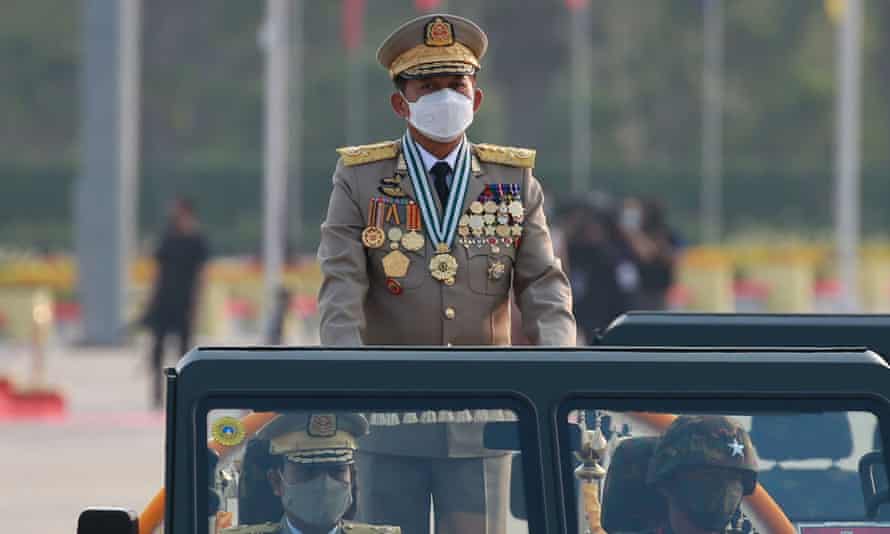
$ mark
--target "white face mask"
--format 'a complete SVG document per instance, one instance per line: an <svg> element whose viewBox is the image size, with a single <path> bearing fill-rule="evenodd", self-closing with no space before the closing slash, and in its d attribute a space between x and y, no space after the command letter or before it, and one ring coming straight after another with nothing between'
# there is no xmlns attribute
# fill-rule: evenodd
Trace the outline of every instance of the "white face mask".
<svg viewBox="0 0 890 534"><path fill-rule="evenodd" d="M406 97L402 95L409 107L410 113L408 121L424 135L435 141L442 142L449 142L462 135L472 122L474 114L473 108L474 100L452 89L443 89L420 97L416 102L409 102Z"/></svg>
<svg viewBox="0 0 890 534"><path fill-rule="evenodd" d="M311 525L326 528L330 528L339 521L352 504L351 484L333 478L329 475L323 474L305 482L289 483L285 480L282 473L281 479L283 491L282 504L286 511L292 515Z"/></svg>

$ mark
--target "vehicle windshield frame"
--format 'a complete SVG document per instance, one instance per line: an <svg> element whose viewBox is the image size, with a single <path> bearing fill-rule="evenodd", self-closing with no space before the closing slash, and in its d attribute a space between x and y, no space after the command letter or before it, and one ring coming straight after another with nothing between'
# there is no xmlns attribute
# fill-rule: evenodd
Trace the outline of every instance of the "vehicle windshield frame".
<svg viewBox="0 0 890 534"><path fill-rule="evenodd" d="M747 416L758 415L793 415L832 412L862 412L872 414L881 433L882 453L886 466L888 455L887 443L890 438L890 407L876 395L856 395L818 394L803 396L799 394L759 394L755 396L745 392L732 393L720 392L670 395L659 394L619 395L575 395L566 398L557 411L560 465L562 474L564 502L567 517L579 517L574 472L576 465L573 447L577 445L577 432L572 431L568 416L575 410L603 410L615 412L647 412L655 414L710 414ZM568 534L578 534L578 525L568 522ZM820 522L822 519L808 519L793 524ZM839 522L839 518L825 518L826 522ZM849 522L864 522L866 518L854 518Z"/></svg>
<svg viewBox="0 0 890 534"><path fill-rule="evenodd" d="M378 413L444 410L457 411L483 409L510 410L517 416L516 426L519 449L504 449L505 452L521 452L528 532L543 531L544 518L539 507L530 501L540 500L541 475L539 458L541 454L538 433L537 415L534 407L527 399L506 393L466 393L436 394L432 396L378 392L361 395L350 395L300 391L299 393L283 392L278 393L213 395L200 400L195 409L195 444L207 443L212 438L208 433L211 413L216 410L250 410L254 412L301 412L338 413L342 412L363 413ZM195 502L195 532L204 532L199 511L209 509L208 492L197 491ZM212 453L209 447L197 446L193 456L194 466L206 466ZM213 484L208 470L195 469L195 488L208 488Z"/></svg>

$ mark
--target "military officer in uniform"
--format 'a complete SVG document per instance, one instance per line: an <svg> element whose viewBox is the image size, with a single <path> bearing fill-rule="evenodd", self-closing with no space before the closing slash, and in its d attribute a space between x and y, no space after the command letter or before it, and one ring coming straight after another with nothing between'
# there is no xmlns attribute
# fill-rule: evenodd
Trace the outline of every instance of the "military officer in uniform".
<svg viewBox="0 0 890 534"><path fill-rule="evenodd" d="M744 496L753 493L757 479L757 463L755 450L746 431L737 424L722 416L681 416L675 420L660 439L650 460L647 482L658 490L665 498L667 506L667 522L654 530L655 534L702 534L723 532L736 512Z"/></svg>
<svg viewBox="0 0 890 534"><path fill-rule="evenodd" d="M281 414L265 425L257 435L257 439L269 441L270 454L281 458L276 468L267 470L267 478L275 496L279 498L285 513L279 522L234 527L221 531L226 534L398 534L402 531L395 526L370 525L349 521L355 514L357 489L354 456L357 446L357 438L368 432L368 422L362 415L347 413L311 414L303 412Z"/></svg>
<svg viewBox="0 0 890 534"><path fill-rule="evenodd" d="M542 188L532 171L535 159L534 150L471 143L464 134L484 99L475 77L488 43L482 30L469 20L449 15L427 15L404 24L383 42L377 57L397 87L390 100L394 112L408 122L403 138L371 145L342 148L333 178L333 187L318 253L324 280L319 297L322 345L510 345L510 289L514 291L521 313L524 333L537 345L568 346L576 344L569 283L554 254L544 210Z"/></svg>
<svg viewBox="0 0 890 534"><path fill-rule="evenodd" d="M368 145L341 148L318 253L323 279L319 297L321 343L340 346L379 345L511 345L510 290L518 302L524 334L536 345L574 346L576 330L568 281L554 253L543 207L544 194L533 172L535 150L471 143L465 134L484 98L475 80L487 47L487 36L475 23L455 15L433 14L411 20L392 32L376 54L396 88L389 101L395 114L406 121L406 131L400 139ZM480 422L445 414L436 420L419 421L428 427L414 430L410 442L401 441L398 428L375 428L359 460L359 472L367 472L360 510L364 518L396 523L412 534L428 532L430 500L435 504L437 532L504 532L508 502L509 455L482 448ZM465 487L463 493L447 492L445 487Z"/></svg>

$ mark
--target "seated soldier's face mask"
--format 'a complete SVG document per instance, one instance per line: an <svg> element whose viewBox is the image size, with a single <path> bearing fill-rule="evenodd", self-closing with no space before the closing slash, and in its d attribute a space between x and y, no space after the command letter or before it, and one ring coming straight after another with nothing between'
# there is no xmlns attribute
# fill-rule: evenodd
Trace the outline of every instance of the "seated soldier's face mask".
<svg viewBox="0 0 890 534"><path fill-rule="evenodd" d="M410 102L404 94L402 95L409 107L410 113L408 121L424 135L435 141L442 142L448 142L457 138L469 127L473 120L474 114L473 108L474 100L455 90L446 88L422 96L415 102Z"/></svg>
<svg viewBox="0 0 890 534"><path fill-rule="evenodd" d="M730 520L741 502L743 494L743 485L740 479L718 477L702 478L689 478L679 477L671 483L669 492L674 501L681 507L692 523L703 530L712 531L722 531Z"/></svg>
<svg viewBox="0 0 890 534"><path fill-rule="evenodd" d="M294 483L288 483L281 472L282 502L283 506L288 513L311 525L321 527L331 527L339 521L352 504L352 497L351 484L334 478L327 474L321 474L307 481Z"/></svg>

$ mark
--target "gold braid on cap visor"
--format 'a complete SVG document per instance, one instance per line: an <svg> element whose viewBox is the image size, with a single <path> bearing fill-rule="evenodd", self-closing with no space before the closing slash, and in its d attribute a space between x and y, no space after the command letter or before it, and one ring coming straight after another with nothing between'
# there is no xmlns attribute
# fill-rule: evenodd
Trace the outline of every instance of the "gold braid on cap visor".
<svg viewBox="0 0 890 534"><path fill-rule="evenodd" d="M429 64L439 64L443 67L450 67L450 70L441 70L441 72L454 72L454 68L462 65L469 70L464 74L471 74L480 68L479 60L470 49L461 43L454 43L453 45L444 47L432 47L421 44L399 55L391 64L389 70L390 74L393 79L402 74L417 75L409 71L415 68ZM424 75L432 75L436 72L425 72Z"/></svg>

